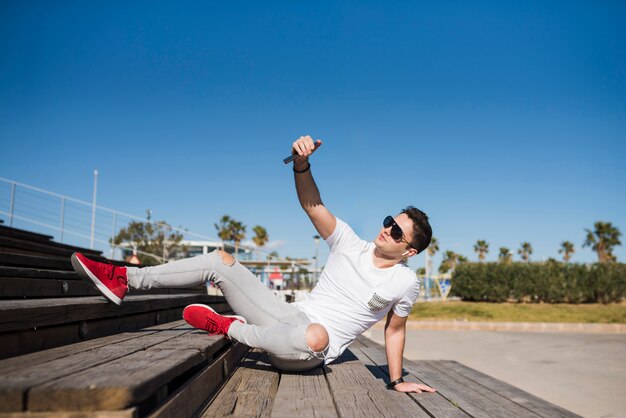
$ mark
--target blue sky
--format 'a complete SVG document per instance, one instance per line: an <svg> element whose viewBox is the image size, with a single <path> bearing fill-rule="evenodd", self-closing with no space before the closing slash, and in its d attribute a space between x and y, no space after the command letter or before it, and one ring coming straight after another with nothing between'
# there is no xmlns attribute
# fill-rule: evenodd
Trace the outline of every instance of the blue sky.
<svg viewBox="0 0 626 418"><path fill-rule="evenodd" d="M93 169L99 169L98 203L141 216L150 207L155 217L215 237L214 222L226 213L251 226L264 225L281 256L312 256L314 230L297 203L291 171L281 161L295 138L307 133L325 142L311 162L325 204L366 239L374 239L384 216L412 203L428 213L442 250L450 249L475 259L472 247L478 238L490 242L489 260L495 260L500 245L516 250L522 241L529 241L535 249L532 259L558 257L559 243L566 239L576 243L575 261L594 261L592 250L580 248L587 229L597 220L610 221L626 233L626 24L626 3L617 1L588 2L408 2L180 2L4 1L0 6L0 176L86 200L91 198ZM626 260L625 246L616 251L619 260ZM420 255L410 265L424 265Z"/></svg>

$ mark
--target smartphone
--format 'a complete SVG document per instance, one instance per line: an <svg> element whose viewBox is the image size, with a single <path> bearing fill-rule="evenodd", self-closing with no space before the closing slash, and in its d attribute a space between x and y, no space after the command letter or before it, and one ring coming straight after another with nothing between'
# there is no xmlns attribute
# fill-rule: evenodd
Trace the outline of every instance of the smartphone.
<svg viewBox="0 0 626 418"><path fill-rule="evenodd" d="M300 157L300 155L298 154L293 154L288 157L284 159L283 160L284 163L287 164L291 162ZM315 150L321 146L322 142L320 141L321 142L316 141L314 144L314 150Z"/></svg>

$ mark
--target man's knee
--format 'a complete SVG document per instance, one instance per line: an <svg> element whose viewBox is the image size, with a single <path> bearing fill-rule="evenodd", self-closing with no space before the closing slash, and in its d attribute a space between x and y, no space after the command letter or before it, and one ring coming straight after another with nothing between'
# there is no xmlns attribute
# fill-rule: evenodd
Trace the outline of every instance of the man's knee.
<svg viewBox="0 0 626 418"><path fill-rule="evenodd" d="M325 327L320 324L313 323L308 326L306 333L306 337L307 345L312 351L319 352L323 351L328 346L329 342L329 337Z"/></svg>
<svg viewBox="0 0 626 418"><path fill-rule="evenodd" d="M220 257L224 265L231 266L235 263L235 261L234 257L230 254L223 250L217 250Z"/></svg>

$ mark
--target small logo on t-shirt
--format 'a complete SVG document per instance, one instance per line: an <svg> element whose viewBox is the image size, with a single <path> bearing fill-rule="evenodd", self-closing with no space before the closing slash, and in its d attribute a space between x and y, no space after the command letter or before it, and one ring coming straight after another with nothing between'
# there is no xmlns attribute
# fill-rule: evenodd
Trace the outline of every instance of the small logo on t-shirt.
<svg viewBox="0 0 626 418"><path fill-rule="evenodd" d="M383 298L377 294L375 292L374 294L368 303L368 307L373 311L378 311L386 307L391 301Z"/></svg>

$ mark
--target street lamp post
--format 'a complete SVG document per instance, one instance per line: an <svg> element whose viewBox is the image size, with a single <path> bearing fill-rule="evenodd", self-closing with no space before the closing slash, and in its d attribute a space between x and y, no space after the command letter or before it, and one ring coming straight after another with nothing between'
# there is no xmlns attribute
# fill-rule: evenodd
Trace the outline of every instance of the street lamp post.
<svg viewBox="0 0 626 418"><path fill-rule="evenodd" d="M314 266L315 272L315 281L314 285L316 284L319 279L318 266L318 252L320 237L319 235L318 235L313 236L313 237L315 245L315 262Z"/></svg>

